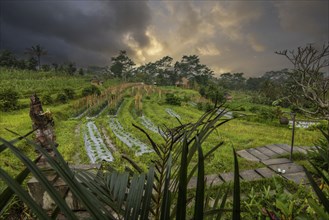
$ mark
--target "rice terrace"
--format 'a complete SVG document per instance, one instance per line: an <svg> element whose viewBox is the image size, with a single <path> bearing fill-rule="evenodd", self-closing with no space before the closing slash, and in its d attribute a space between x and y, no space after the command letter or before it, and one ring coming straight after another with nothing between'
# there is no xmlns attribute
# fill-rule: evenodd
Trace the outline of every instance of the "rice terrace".
<svg viewBox="0 0 329 220"><path fill-rule="evenodd" d="M265 1L245 3L241 1L230 2L172 1L155 2L151 1L90 1L36 2L0 2L1 11L0 44L0 219L247 219L268 220L329 219L329 57L328 26L322 26L317 13L328 19L328 2L300 2L298 7L309 12L284 14L297 5ZM269 41L258 38L264 29L283 35ZM308 26L301 30L291 26L295 20L311 25L316 31L306 34ZM88 25L93 34L83 30L84 25ZM268 16L270 9L281 15ZM25 43L14 36L19 33ZM57 15L51 10L49 6L59 11ZM255 33L243 35L250 29ZM15 10L17 17L11 17ZM164 30L169 31L164 38Z"/></svg>

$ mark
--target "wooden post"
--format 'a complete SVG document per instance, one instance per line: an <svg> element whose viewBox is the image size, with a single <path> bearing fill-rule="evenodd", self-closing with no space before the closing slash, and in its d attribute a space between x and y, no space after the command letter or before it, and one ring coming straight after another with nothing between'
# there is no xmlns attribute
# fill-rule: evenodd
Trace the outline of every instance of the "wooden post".
<svg viewBox="0 0 329 220"><path fill-rule="evenodd" d="M296 114L295 112L291 112L292 122L293 120L292 129L292 133L291 148L290 155L290 159L292 162L292 158L293 150L294 142L295 126L295 120Z"/></svg>

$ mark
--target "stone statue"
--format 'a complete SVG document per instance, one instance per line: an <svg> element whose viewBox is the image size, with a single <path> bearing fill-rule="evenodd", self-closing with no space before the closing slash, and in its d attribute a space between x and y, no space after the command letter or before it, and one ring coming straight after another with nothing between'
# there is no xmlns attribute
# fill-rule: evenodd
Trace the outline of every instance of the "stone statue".
<svg viewBox="0 0 329 220"><path fill-rule="evenodd" d="M45 113L43 110L42 105L40 100L36 94L35 94L30 97L31 102L30 105L30 117L32 121L32 128L37 130L35 131L36 139L35 137L36 142L40 144L41 146L51 152L52 146L56 146L56 148L58 144L55 143L56 136L55 135L53 127L54 127L54 121L52 117L51 113L48 109Z"/></svg>

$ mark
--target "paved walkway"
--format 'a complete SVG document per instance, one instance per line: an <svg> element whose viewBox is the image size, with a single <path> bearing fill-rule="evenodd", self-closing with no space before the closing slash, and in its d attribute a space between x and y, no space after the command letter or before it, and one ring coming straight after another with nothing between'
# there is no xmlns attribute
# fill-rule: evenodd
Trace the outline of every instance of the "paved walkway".
<svg viewBox="0 0 329 220"><path fill-rule="evenodd" d="M296 164L286 158L276 158L283 155L290 154L290 146L286 144L272 144L260 147L237 151L237 154L241 157L247 160L259 162L263 163L266 167L256 169L252 170L246 170L240 171L240 179L247 181L251 181L274 177L275 175L279 175L298 184L308 184L309 182L304 171L302 166ZM209 175L206 176L206 185L218 185L227 182L233 181L234 177L233 171L228 173L224 173ZM298 147L294 147L294 152L298 152L306 154L308 149L311 147ZM188 184L188 188L195 188L197 180L196 177L193 177ZM281 172L277 171L281 170Z"/></svg>
<svg viewBox="0 0 329 220"><path fill-rule="evenodd" d="M266 168L271 170L279 174L285 178L294 182L297 184L308 184L309 182L302 166L298 165L286 158L276 158L283 155L290 154L291 147L286 144L271 144L271 145L243 150L238 151L237 154L242 157L248 160L253 161L257 161L262 163L267 166ZM307 153L307 149L311 149L311 147L302 147L294 146L293 151L295 153L297 152L305 154Z"/></svg>

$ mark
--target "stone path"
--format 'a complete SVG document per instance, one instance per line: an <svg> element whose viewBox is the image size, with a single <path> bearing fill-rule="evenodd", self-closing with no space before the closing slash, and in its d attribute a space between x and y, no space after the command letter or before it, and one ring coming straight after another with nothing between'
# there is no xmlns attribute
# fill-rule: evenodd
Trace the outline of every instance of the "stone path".
<svg viewBox="0 0 329 220"><path fill-rule="evenodd" d="M286 158L276 158L283 155L290 154L290 146L286 144L271 144L271 145L243 150L238 151L237 154L242 157L248 160L253 161L257 161L262 163L268 167L266 168L274 172L279 174L285 178L294 182L298 184L308 184L309 182L304 171L303 167L294 163ZM310 149L313 147L302 147L294 146L293 151L295 153L297 152L306 154L308 149Z"/></svg>
<svg viewBox="0 0 329 220"><path fill-rule="evenodd" d="M281 176L298 184L308 184L309 182L304 171L302 166L296 164L286 158L276 158L283 155L290 154L290 146L286 144L272 144L265 146L243 150L237 151L237 154L241 157L251 161L259 162L263 163L266 167L256 169L252 170L246 170L240 171L240 179L247 181L253 181L267 178L271 178L277 175L281 175ZM233 171L226 173L214 174L206 176L206 183L209 187L209 185L218 185L227 182L233 181L234 177ZM293 152L307 153L307 149L310 149L310 147L299 147L295 146ZM188 184L188 188L195 188L197 180L196 177L193 177ZM281 170L281 172L277 171Z"/></svg>

